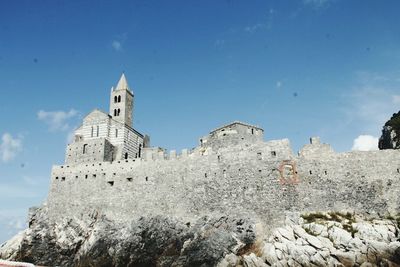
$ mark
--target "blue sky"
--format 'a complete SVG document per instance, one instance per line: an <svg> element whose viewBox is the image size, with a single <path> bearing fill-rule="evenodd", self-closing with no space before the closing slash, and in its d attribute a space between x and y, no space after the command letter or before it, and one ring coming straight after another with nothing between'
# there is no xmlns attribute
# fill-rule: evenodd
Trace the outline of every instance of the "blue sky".
<svg viewBox="0 0 400 267"><path fill-rule="evenodd" d="M312 136L320 136L323 142L332 144L336 151L347 151L352 149L374 149L383 124L392 114L400 110L400 1L295 0L257 1L232 0L178 1L15 1L8 0L0 2L0 243L23 228L28 207L42 203L47 195L51 166L63 162L65 145L73 130L87 113L96 107L108 111L108 99L111 86L115 86L123 70L135 95L134 128L151 136L152 145L178 150L195 146L199 138L218 126L236 120L257 124L265 129L265 139L290 138L295 153Z"/></svg>

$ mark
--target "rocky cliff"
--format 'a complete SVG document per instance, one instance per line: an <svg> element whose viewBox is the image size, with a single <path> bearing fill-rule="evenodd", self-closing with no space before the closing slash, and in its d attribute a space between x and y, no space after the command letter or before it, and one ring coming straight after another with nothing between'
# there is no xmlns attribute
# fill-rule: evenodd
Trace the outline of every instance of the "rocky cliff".
<svg viewBox="0 0 400 267"><path fill-rule="evenodd" d="M49 225L46 215L45 209L41 208L31 217L29 228L0 247L0 258L10 260L22 261L47 266L216 266L220 267L241 266L253 267L262 266L400 266L400 255L399 228L395 218L367 218L344 212L317 213L300 215L292 214L280 228L268 229L268 222L261 222L248 218L233 218L229 216L199 218L193 225L173 218L159 216L137 218L128 223L120 223L95 213L79 219L71 219Z"/></svg>
<svg viewBox="0 0 400 267"><path fill-rule="evenodd" d="M390 120L387 121L384 126L382 132L382 134L379 140L379 149L400 149L400 110L398 113L394 113Z"/></svg>

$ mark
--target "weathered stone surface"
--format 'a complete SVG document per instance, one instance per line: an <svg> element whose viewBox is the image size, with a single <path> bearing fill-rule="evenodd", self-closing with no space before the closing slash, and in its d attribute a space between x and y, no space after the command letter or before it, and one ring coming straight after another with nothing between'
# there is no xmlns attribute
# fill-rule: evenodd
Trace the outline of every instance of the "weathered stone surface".
<svg viewBox="0 0 400 267"><path fill-rule="evenodd" d="M30 228L0 247L0 258L21 261L50 266L166 266L214 266L223 267L246 266L251 267L286 266L400 266L400 254L399 229L396 223L390 220L366 220L359 216L346 219L338 215L333 221L324 217L317 219L320 226L311 226L314 222L304 222L297 224L284 225L270 232L257 228L258 223L254 220L246 218L238 219L230 216L210 217L202 217L191 223L163 216L133 218L130 222L117 222L95 213L76 219L67 220L54 224L48 222L45 207L38 210L33 216L30 222ZM314 234L317 233L329 233L328 238Z"/></svg>
<svg viewBox="0 0 400 267"><path fill-rule="evenodd" d="M214 266L227 255L231 255L227 260L228 266L235 263L230 251L239 242L250 248L255 241L254 223L247 219L236 220L228 217L211 218L207 217L200 218L193 226L174 219L160 216L135 219L129 223L112 221L105 217L96 215L80 220L70 220L55 224L48 224L44 212L40 215L37 214L29 229L16 238L5 244L0 249L0 258L10 259L48 266L149 266ZM248 257L248 264L260 262L260 258Z"/></svg>

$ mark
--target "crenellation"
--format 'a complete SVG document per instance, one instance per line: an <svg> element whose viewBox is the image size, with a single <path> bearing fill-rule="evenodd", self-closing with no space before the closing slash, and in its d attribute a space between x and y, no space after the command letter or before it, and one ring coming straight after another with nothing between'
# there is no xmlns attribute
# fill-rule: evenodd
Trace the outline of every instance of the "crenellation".
<svg viewBox="0 0 400 267"><path fill-rule="evenodd" d="M57 219L95 210L118 220L126 220L134 216L142 216L148 214L167 214L184 218L189 221L204 214L237 213L254 215L272 223L280 220L286 211L300 211L353 209L362 213L400 213L400 150L391 150L360 152L356 151L341 153L335 152L329 144L324 144L316 137L310 138L310 143L305 145L298 154L294 154L288 139L263 141L264 130L256 126L240 122L234 122L215 129L199 140L199 145L192 149L184 149L178 154L175 149L168 152L160 147L150 147L150 137L141 134L125 123L131 120L113 120L113 114L108 114L95 110L85 117L83 125L77 129L74 142L67 146L65 165L53 166L48 204L51 219ZM111 111L124 102L118 102Z"/></svg>

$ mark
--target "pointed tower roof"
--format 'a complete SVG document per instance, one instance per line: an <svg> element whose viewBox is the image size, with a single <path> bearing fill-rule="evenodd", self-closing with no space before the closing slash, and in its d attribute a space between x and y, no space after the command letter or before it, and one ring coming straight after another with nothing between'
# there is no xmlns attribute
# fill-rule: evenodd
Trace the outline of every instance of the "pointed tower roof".
<svg viewBox="0 0 400 267"><path fill-rule="evenodd" d="M115 90L120 90L125 89L130 91L130 89L128 85L128 83L124 73L122 73L121 77L117 85Z"/></svg>

